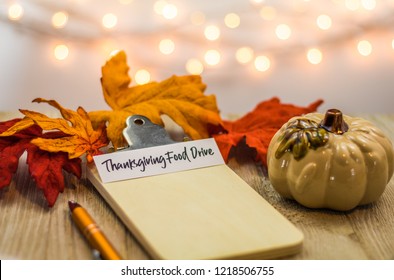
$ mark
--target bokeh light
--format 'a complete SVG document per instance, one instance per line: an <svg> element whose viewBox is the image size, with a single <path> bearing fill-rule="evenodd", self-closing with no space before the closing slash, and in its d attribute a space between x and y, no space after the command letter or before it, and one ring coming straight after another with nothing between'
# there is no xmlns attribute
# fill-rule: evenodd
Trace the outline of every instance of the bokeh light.
<svg viewBox="0 0 394 280"><path fill-rule="evenodd" d="M107 29L111 29L115 27L117 24L118 19L117 16L111 13L108 13L104 15L102 19L102 23L103 27Z"/></svg>
<svg viewBox="0 0 394 280"><path fill-rule="evenodd" d="M318 16L316 22L318 27L323 30L327 30L331 28L332 22L332 18L327 15L323 14Z"/></svg>
<svg viewBox="0 0 394 280"><path fill-rule="evenodd" d="M16 3L12 5L11 5L8 10L8 18L15 21L20 20L22 17L24 12L23 8L20 4Z"/></svg>
<svg viewBox="0 0 394 280"><path fill-rule="evenodd" d="M168 55L174 52L175 48L175 43L170 39L164 39L160 41L159 45L159 49L162 54Z"/></svg>
<svg viewBox="0 0 394 280"><path fill-rule="evenodd" d="M291 30L289 26L285 24L280 24L276 27L275 32L278 38L282 40L286 40L290 38L291 34Z"/></svg>
<svg viewBox="0 0 394 280"><path fill-rule="evenodd" d="M370 42L366 40L362 40L358 42L357 47L359 53L363 56L369 56L372 52L372 46Z"/></svg>
<svg viewBox="0 0 394 280"><path fill-rule="evenodd" d="M66 45L62 44L58 44L60 45L55 46L54 51L54 56L57 60L61 61L66 59L69 55L69 49Z"/></svg>
<svg viewBox="0 0 394 280"><path fill-rule="evenodd" d="M307 51L307 59L311 64L316 65L321 63L323 58L323 54L322 53L319 49L315 48L312 48Z"/></svg>
<svg viewBox="0 0 394 280"><path fill-rule="evenodd" d="M52 16L52 26L56 28L62 28L67 24L68 20L68 14L65 12L61 11L56 13Z"/></svg>
<svg viewBox="0 0 394 280"><path fill-rule="evenodd" d="M141 69L137 71L134 76L134 79L137 84L142 85L150 82L151 78L151 75L148 70L144 69Z"/></svg>
<svg viewBox="0 0 394 280"><path fill-rule="evenodd" d="M186 70L189 74L195 75L199 75L204 71L204 67L201 61L195 58L192 58L188 60L185 66Z"/></svg>
<svg viewBox="0 0 394 280"><path fill-rule="evenodd" d="M209 50L205 53L204 58L205 62L209 65L211 66L215 66L215 65L219 64L220 60L221 60L221 56L219 52L220 51L214 50Z"/></svg>
<svg viewBox="0 0 394 280"><path fill-rule="evenodd" d="M267 56L261 55L263 56L257 56L254 61L255 69L261 72L265 72L270 69L271 65L271 61L270 60Z"/></svg>
<svg viewBox="0 0 394 280"><path fill-rule="evenodd" d="M215 25L210 25L206 27L204 31L205 38L211 41L217 40L220 36L220 29Z"/></svg>
<svg viewBox="0 0 394 280"><path fill-rule="evenodd" d="M253 60L254 52L252 48L248 47L242 47L237 50L235 55L236 57L236 59L239 63L244 64L248 63Z"/></svg>
<svg viewBox="0 0 394 280"><path fill-rule="evenodd" d="M230 13L225 16L224 21L225 25L229 28L237 28L240 24L240 16L238 14L234 13Z"/></svg>

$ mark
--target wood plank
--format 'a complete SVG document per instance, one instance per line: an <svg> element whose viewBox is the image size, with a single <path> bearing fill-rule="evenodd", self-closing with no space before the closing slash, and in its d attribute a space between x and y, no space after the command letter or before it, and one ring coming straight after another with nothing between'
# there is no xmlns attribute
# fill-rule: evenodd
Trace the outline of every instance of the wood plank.
<svg viewBox="0 0 394 280"><path fill-rule="evenodd" d="M357 208L347 215L350 222L356 233L356 237L361 246L369 259L394 259L394 218L392 205L394 205L394 177L392 177L382 196L377 202L367 206ZM379 128L390 138L392 143L394 143L394 115L359 115L362 117L370 121Z"/></svg>

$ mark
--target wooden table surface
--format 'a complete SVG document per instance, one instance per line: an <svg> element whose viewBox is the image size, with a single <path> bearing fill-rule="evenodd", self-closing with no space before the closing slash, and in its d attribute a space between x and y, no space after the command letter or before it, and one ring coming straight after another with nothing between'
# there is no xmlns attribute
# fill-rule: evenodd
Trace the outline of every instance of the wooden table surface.
<svg viewBox="0 0 394 280"><path fill-rule="evenodd" d="M0 190L0 259L92 259L93 255L88 244L72 222L67 205L69 200L76 200L88 210L125 259L151 259L145 251L117 217L90 182L83 178L78 180L71 176L66 178L67 186L64 192L60 194L54 207L48 208L42 192L36 188L35 184L30 178L24 160L22 159L10 185ZM242 146L234 150L228 165L256 191L304 233L304 241L302 252L284 259L394 259L394 176L382 196L377 202L367 206L360 207L348 212L339 212L327 210L316 210L308 209L291 200L283 199L272 187L263 168L252 161L253 151ZM379 127L394 141L394 115L359 115L370 120ZM0 121L11 119L12 113L0 113Z"/></svg>

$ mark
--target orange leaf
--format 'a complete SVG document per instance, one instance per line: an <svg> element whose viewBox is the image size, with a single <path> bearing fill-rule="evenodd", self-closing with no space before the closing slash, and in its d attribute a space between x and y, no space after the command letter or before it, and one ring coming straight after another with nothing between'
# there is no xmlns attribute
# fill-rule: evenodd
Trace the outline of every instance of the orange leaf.
<svg viewBox="0 0 394 280"><path fill-rule="evenodd" d="M168 115L175 122L185 130L183 131L193 139L197 139L209 137L207 125L219 125L221 120L214 95L204 96L206 85L202 83L200 76L173 76L161 82L152 82L144 85L140 85L129 87L131 80L127 73L129 67L127 66L125 53L122 51L108 61L102 68L102 85L104 97L107 103L114 111L100 111L90 112L89 115L94 123L108 122L107 133L115 148L123 146L124 142L122 132L125 127L125 123L128 116L136 114L144 115L156 124L164 125L160 115Z"/></svg>
<svg viewBox="0 0 394 280"><path fill-rule="evenodd" d="M44 130L49 131L55 130L63 132L66 136L58 138L44 138L38 137L30 141L42 150L52 152L67 152L70 159L77 158L86 153L88 162L92 162L92 155L101 154L100 148L108 145L108 142L104 125L99 126L97 130L94 130L92 124L86 111L80 106L76 112L62 107L55 100L46 100L41 98L37 98L32 102L45 102L59 110L63 118L52 118L40 113L27 110L20 110L25 116L25 118L0 135L1 136L9 136L21 131L34 124L36 124Z"/></svg>

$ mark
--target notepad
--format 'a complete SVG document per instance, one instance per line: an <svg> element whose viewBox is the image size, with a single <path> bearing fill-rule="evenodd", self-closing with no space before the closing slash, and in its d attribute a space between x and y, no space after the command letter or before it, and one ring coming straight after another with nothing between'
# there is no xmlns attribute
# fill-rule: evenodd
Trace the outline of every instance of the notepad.
<svg viewBox="0 0 394 280"><path fill-rule="evenodd" d="M288 256L301 251L303 240L303 234L290 222L225 164L165 174L106 183L102 182L94 164L87 167L87 177L123 222L151 256L155 259L179 260L184 259L269 259Z"/></svg>

